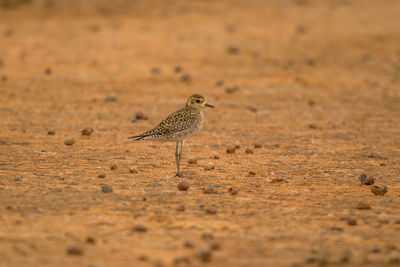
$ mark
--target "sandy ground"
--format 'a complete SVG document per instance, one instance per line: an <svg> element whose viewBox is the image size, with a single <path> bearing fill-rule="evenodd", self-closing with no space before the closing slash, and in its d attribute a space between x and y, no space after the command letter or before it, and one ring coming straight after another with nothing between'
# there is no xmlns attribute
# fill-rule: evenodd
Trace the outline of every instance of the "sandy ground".
<svg viewBox="0 0 400 267"><path fill-rule="evenodd" d="M221 1L90 1L23 1L1 0L0 8L0 266L170 266L174 265L243 266L371 266L400 265L400 2L367 0ZM127 137L149 129L170 113L183 106L187 97L194 93L201 93L218 108L205 110L206 121L202 132L186 141L182 163L184 179L175 178L174 143L131 142ZM369 186L359 184L358 177L362 172L374 176L376 184L386 184L389 191L383 196L375 196ZM188 191L179 191L176 186L182 179L191 183ZM80 130L91 126L94 130L91 136L82 136ZM148 120L133 120L138 110L148 116ZM226 147L240 145L234 154L226 154ZM248 154L244 151L257 143L263 146ZM217 165L213 171L203 169L209 161ZM106 184L112 187L112 193L103 193L101 186ZM116 94L116 102L104 101L111 92ZM74 137L75 144L67 147L63 141ZM198 158L197 164L187 164L190 157ZM232 195L228 188L237 188L238 194ZM215 191L207 195L203 190L210 187ZM360 201L371 209L360 209ZM174 72L177 65L183 71ZM103 172L106 178L97 178Z"/></svg>

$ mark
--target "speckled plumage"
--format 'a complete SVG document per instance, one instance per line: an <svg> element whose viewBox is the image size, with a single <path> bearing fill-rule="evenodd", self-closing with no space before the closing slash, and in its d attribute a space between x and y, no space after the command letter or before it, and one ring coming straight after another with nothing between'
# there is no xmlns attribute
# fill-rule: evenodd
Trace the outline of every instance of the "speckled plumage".
<svg viewBox="0 0 400 267"><path fill-rule="evenodd" d="M202 128L204 120L204 115L202 109L205 107L215 107L205 102L205 97L194 93L187 101L185 107L171 114L152 129L144 133L130 137L131 138L136 138L136 140L148 140L171 141L177 142L176 147L176 153L175 153L177 165L177 176L183 177L180 171L180 161L182 154L183 145L186 139L196 133ZM178 153L179 144L181 144L180 152Z"/></svg>

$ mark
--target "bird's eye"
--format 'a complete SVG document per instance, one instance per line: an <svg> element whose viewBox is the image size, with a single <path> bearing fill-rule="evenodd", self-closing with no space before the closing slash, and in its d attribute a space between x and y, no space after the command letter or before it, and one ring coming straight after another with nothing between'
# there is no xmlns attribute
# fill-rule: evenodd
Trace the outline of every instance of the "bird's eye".
<svg viewBox="0 0 400 267"><path fill-rule="evenodd" d="M198 98L196 101L196 103L200 103L201 102Z"/></svg>

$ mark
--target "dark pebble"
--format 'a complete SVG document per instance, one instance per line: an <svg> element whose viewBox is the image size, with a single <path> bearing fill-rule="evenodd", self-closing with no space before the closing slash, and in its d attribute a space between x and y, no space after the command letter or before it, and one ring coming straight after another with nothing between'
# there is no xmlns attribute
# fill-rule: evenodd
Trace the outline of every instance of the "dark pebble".
<svg viewBox="0 0 400 267"><path fill-rule="evenodd" d="M161 69L157 67L153 67L151 70L152 74L161 74Z"/></svg>
<svg viewBox="0 0 400 267"><path fill-rule="evenodd" d="M83 254L83 250L81 246L77 244L72 244L68 246L66 252L68 255L72 255L79 256Z"/></svg>
<svg viewBox="0 0 400 267"><path fill-rule="evenodd" d="M181 77L181 81L186 82L190 82L192 79L191 75L187 73L183 74Z"/></svg>
<svg viewBox="0 0 400 267"><path fill-rule="evenodd" d="M105 178L106 176L106 174L104 173L100 173L100 175L99 173L97 177L100 178Z"/></svg>
<svg viewBox="0 0 400 267"><path fill-rule="evenodd" d="M113 190L111 186L106 184L104 185L102 185L101 188L102 192L106 193L110 193L114 191Z"/></svg>
<svg viewBox="0 0 400 267"><path fill-rule="evenodd" d="M174 265L181 265L186 266L190 264L190 260L188 258L180 256L176 257L175 256L173 263L174 261Z"/></svg>
<svg viewBox="0 0 400 267"><path fill-rule="evenodd" d="M369 204L364 201L359 201L355 207L357 209L362 210L371 209L371 206Z"/></svg>
<svg viewBox="0 0 400 267"><path fill-rule="evenodd" d="M310 124L307 126L311 129L317 129L317 126L314 124Z"/></svg>
<svg viewBox="0 0 400 267"><path fill-rule="evenodd" d="M107 102L115 102L117 99L116 93L112 92L108 93L108 94L105 100Z"/></svg>
<svg viewBox="0 0 400 267"><path fill-rule="evenodd" d="M197 258L203 262L210 262L211 260L212 254L212 250L210 248L206 247L207 248L201 248L197 253Z"/></svg>
<svg viewBox="0 0 400 267"><path fill-rule="evenodd" d="M47 134L50 135L55 135L55 131L53 130L48 130Z"/></svg>
<svg viewBox="0 0 400 267"><path fill-rule="evenodd" d="M47 75L51 75L52 73L52 72L51 68L46 68L45 71L46 76Z"/></svg>
<svg viewBox="0 0 400 267"><path fill-rule="evenodd" d="M245 153L248 154L253 154L254 153L254 149L250 148L246 148Z"/></svg>
<svg viewBox="0 0 400 267"><path fill-rule="evenodd" d="M232 195L237 195L239 193L239 189L234 187L232 187L228 189L228 192Z"/></svg>
<svg viewBox="0 0 400 267"><path fill-rule="evenodd" d="M148 259L149 261L148 256L144 255L140 255L139 257L138 255L138 260L141 261L148 261Z"/></svg>
<svg viewBox="0 0 400 267"><path fill-rule="evenodd" d="M383 196L386 192L387 194L388 188L387 190L387 185L383 184L378 184L380 185L375 185L371 186L371 191L376 195L381 195Z"/></svg>
<svg viewBox="0 0 400 267"><path fill-rule="evenodd" d="M207 213L205 214L212 215L213 215L217 213L217 208L214 206L210 206L212 207L207 208L205 212Z"/></svg>
<svg viewBox="0 0 400 267"><path fill-rule="evenodd" d="M182 180L184 181L180 181L177 186L178 190L183 191L185 191L189 189L190 185L188 181L186 180Z"/></svg>
<svg viewBox="0 0 400 267"><path fill-rule="evenodd" d="M135 119L138 120L147 120L150 118L141 111L138 111L135 116Z"/></svg>
<svg viewBox="0 0 400 267"><path fill-rule="evenodd" d="M214 156L213 154L213 159L220 159L220 156L216 154Z"/></svg>
<svg viewBox="0 0 400 267"><path fill-rule="evenodd" d="M353 225L351 226L357 225L357 220L353 217L349 217L347 220L347 224L349 225Z"/></svg>
<svg viewBox="0 0 400 267"><path fill-rule="evenodd" d="M262 146L262 144L260 143L254 143L254 148L261 148Z"/></svg>
<svg viewBox="0 0 400 267"><path fill-rule="evenodd" d="M204 229L201 236L203 240L210 240L214 239L213 232L213 230L209 228L205 228L207 229Z"/></svg>
<svg viewBox="0 0 400 267"><path fill-rule="evenodd" d="M240 51L240 49L239 48L234 46L231 46L227 48L227 52L230 54L233 54L234 55L239 53Z"/></svg>
<svg viewBox="0 0 400 267"><path fill-rule="evenodd" d="M184 242L183 245L185 248L190 248L191 249L195 247L194 243L192 241L188 240Z"/></svg>
<svg viewBox="0 0 400 267"><path fill-rule="evenodd" d="M237 86L231 86L233 87L229 87L225 88L225 92L228 94L232 94L238 91L239 91L239 87Z"/></svg>
<svg viewBox="0 0 400 267"><path fill-rule="evenodd" d="M374 184L374 182L375 180L373 176L367 175L364 173L360 175L358 179L359 179L360 183L363 185L370 185Z"/></svg>
<svg viewBox="0 0 400 267"><path fill-rule="evenodd" d="M271 146L274 148L279 148L280 147L279 143L275 143Z"/></svg>
<svg viewBox="0 0 400 267"><path fill-rule="evenodd" d="M229 146L226 148L226 152L229 153L235 153L236 149L234 146Z"/></svg>
<svg viewBox="0 0 400 267"><path fill-rule="evenodd" d="M81 130L81 134L86 136L90 136L93 132L94 131L93 128L89 127L85 127Z"/></svg>
<svg viewBox="0 0 400 267"><path fill-rule="evenodd" d="M114 170L118 168L118 166L114 163L110 165L110 170Z"/></svg>
<svg viewBox="0 0 400 267"><path fill-rule="evenodd" d="M75 139L73 138L68 138L67 140L66 138L64 142L66 146L71 146L75 143Z"/></svg>
<svg viewBox="0 0 400 267"><path fill-rule="evenodd" d="M223 80L219 80L216 82L216 86L223 86L224 85L224 81Z"/></svg>
<svg viewBox="0 0 400 267"><path fill-rule="evenodd" d="M181 66L178 65L174 67L174 71L175 73L179 73L183 71L181 70L183 70Z"/></svg>
<svg viewBox="0 0 400 267"><path fill-rule="evenodd" d="M180 212L186 211L185 210L185 206L184 205L180 205L175 209Z"/></svg>
<svg viewBox="0 0 400 267"><path fill-rule="evenodd" d="M148 229L145 225L138 223L139 224L135 224L132 229L133 231L138 232L147 232L148 230Z"/></svg>
<svg viewBox="0 0 400 267"><path fill-rule="evenodd" d="M93 244L97 243L96 242L95 238L89 236L89 237L86 238L86 243Z"/></svg>
<svg viewBox="0 0 400 267"><path fill-rule="evenodd" d="M138 171L134 170L136 169L130 168L129 171L131 173L138 173Z"/></svg>
<svg viewBox="0 0 400 267"><path fill-rule="evenodd" d="M1 82L6 82L8 78L6 75L3 75L1 79L3 81Z"/></svg>

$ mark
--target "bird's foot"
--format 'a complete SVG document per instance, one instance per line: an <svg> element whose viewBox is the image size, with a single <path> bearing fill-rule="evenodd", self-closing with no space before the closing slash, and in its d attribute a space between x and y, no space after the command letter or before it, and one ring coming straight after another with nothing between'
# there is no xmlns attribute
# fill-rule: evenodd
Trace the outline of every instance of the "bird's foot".
<svg viewBox="0 0 400 267"><path fill-rule="evenodd" d="M176 177L184 178L183 177L185 176L179 172L177 172L175 176Z"/></svg>

